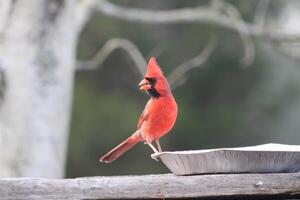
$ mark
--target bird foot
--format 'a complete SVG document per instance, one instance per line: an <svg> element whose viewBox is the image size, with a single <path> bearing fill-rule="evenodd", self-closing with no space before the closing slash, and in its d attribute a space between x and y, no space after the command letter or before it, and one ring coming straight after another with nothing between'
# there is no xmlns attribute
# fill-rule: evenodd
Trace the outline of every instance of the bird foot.
<svg viewBox="0 0 300 200"><path fill-rule="evenodd" d="M159 159L159 153L153 153L152 155L151 153L151 158L157 161L159 161L158 157Z"/></svg>

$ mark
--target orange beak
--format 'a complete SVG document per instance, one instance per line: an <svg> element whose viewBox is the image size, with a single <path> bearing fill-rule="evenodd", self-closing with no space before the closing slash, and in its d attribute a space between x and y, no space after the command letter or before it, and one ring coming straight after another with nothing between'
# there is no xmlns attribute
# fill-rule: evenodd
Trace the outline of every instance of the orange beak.
<svg viewBox="0 0 300 200"><path fill-rule="evenodd" d="M140 90L146 90L151 89L151 84L149 83L150 82L145 79L143 79L138 85Z"/></svg>

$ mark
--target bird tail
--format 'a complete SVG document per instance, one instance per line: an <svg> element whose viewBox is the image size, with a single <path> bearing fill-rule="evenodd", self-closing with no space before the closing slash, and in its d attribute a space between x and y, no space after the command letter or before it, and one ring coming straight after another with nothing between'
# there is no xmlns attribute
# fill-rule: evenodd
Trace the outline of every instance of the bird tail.
<svg viewBox="0 0 300 200"><path fill-rule="evenodd" d="M135 133L121 143L106 154L100 158L100 162L103 162L108 163L112 162L117 159L117 158L123 154L128 150L134 146L139 142L142 141L141 135L140 137L138 130Z"/></svg>

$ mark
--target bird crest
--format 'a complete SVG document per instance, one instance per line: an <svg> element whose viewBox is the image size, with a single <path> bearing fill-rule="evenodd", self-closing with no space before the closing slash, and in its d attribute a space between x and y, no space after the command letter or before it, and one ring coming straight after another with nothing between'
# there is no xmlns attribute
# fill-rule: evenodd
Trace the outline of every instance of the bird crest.
<svg viewBox="0 0 300 200"><path fill-rule="evenodd" d="M163 75L163 73L159 66L158 65L156 59L153 57L151 57L148 64L147 71L145 77L154 77Z"/></svg>

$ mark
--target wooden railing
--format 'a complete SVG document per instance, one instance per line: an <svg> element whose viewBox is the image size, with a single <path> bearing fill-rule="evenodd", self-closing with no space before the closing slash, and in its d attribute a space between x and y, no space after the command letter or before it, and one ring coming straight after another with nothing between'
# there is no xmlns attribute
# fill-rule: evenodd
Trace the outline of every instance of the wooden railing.
<svg viewBox="0 0 300 200"><path fill-rule="evenodd" d="M195 198L205 198L210 197L214 199L222 199L226 197L230 199L243 199L253 197L257 197L257 199L271 198L294 199L300 198L300 173L281 173L277 174L232 174L183 176L176 176L169 174L150 175L138 176L85 177L72 179L54 179L32 178L10 178L0 179L0 199L61 199L65 200L70 199L142 199Z"/></svg>

